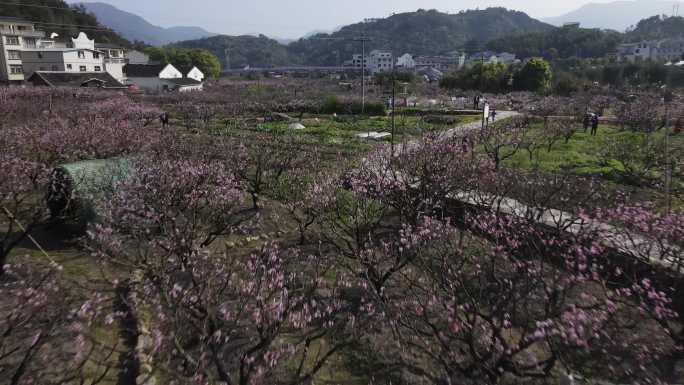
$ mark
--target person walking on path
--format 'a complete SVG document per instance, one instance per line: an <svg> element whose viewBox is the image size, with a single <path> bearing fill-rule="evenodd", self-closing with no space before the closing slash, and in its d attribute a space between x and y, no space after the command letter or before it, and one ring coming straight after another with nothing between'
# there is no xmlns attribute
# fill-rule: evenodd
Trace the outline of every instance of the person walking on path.
<svg viewBox="0 0 684 385"><path fill-rule="evenodd" d="M592 118L591 125L591 134L592 136L596 136L597 134L599 119L598 115L594 114Z"/></svg>
<svg viewBox="0 0 684 385"><path fill-rule="evenodd" d="M491 108L490 113L491 117L491 121L494 122L496 118L497 113L495 108Z"/></svg>

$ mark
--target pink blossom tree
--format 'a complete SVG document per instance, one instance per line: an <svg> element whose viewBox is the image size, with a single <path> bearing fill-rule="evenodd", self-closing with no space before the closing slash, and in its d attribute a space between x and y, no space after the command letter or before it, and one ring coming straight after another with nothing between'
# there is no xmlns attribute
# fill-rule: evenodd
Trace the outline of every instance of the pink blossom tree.
<svg viewBox="0 0 684 385"><path fill-rule="evenodd" d="M496 170L500 168L502 162L513 156L518 152L525 141L525 138L530 135L530 122L528 118L523 116L510 119L500 123L495 123L480 131L476 141L482 146L484 152L490 159Z"/></svg>

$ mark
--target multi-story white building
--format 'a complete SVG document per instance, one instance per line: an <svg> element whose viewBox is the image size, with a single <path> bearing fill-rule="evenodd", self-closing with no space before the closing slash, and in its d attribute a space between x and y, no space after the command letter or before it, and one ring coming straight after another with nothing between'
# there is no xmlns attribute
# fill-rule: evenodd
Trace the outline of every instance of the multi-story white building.
<svg viewBox="0 0 684 385"><path fill-rule="evenodd" d="M416 67L416 63L412 55L408 53L405 53L397 59L396 66L398 68L408 69L412 69Z"/></svg>
<svg viewBox="0 0 684 385"><path fill-rule="evenodd" d="M177 69L182 73L184 77L191 79L193 79L199 82L203 82L203 81L205 77L204 73L197 67L193 65L191 66L178 66Z"/></svg>
<svg viewBox="0 0 684 385"><path fill-rule="evenodd" d="M519 61L514 54L506 52L497 53L492 51L485 51L473 54L472 54L466 62L468 64L482 63L491 64L495 64L500 63L508 65L513 64Z"/></svg>
<svg viewBox="0 0 684 385"><path fill-rule="evenodd" d="M103 53L104 53L104 63L105 71L121 82L125 82L125 77L123 69L127 62L125 55L126 53L122 47L110 44L95 43L95 49Z"/></svg>
<svg viewBox="0 0 684 385"><path fill-rule="evenodd" d="M44 37L44 33L40 31L35 30L33 23L18 18L0 17L0 82L21 82L25 80L25 71L22 58L22 51L26 49L35 49L38 45L38 41Z"/></svg>
<svg viewBox="0 0 684 385"><path fill-rule="evenodd" d="M33 23L20 19L2 17L0 21L0 82L21 82L29 78L31 74L38 71L67 72L83 72L94 73L107 72L120 82L124 81L123 67L125 63L124 52L123 48L106 45L96 46L94 40L88 38L86 34L81 32L77 37L64 40L59 39L47 38L44 32L36 30Z"/></svg>
<svg viewBox="0 0 684 385"><path fill-rule="evenodd" d="M351 63L352 67L359 70L363 68L371 74L375 74L381 72L391 71L394 67L394 58L392 53L388 51L378 50L374 50L364 57L360 54L353 55Z"/></svg>
<svg viewBox="0 0 684 385"><path fill-rule="evenodd" d="M127 85L134 85L142 90L155 93L169 91L176 91L180 92L191 91L200 91L204 88L202 82L190 77L184 78L183 72L181 72L171 64L159 65L127 64L124 69L127 79Z"/></svg>
<svg viewBox="0 0 684 385"><path fill-rule="evenodd" d="M369 55L369 60L370 72L374 74L376 73L383 72L392 71L394 67L394 58L392 52L388 51L377 50L373 50Z"/></svg>
<svg viewBox="0 0 684 385"><path fill-rule="evenodd" d="M624 61L631 62L652 60L655 61L679 61L684 59L684 39L680 38L674 38L672 39L665 39L657 41L647 41L636 43L620 44L617 49L617 55L618 61Z"/></svg>
<svg viewBox="0 0 684 385"><path fill-rule="evenodd" d="M461 55L447 56L421 56L414 58L415 62L415 67L418 69L423 69L432 68L436 69L440 71L455 70L462 68L465 63L465 55L459 54Z"/></svg>
<svg viewBox="0 0 684 385"><path fill-rule="evenodd" d="M96 50L94 40L89 39L85 33L81 32L77 38L71 39L71 42L59 42L55 41L49 49L49 43L43 41L43 47L29 48L24 49L21 54L23 62L24 72L28 75L38 71L79 72L106 72L105 63L105 52Z"/></svg>
<svg viewBox="0 0 684 385"><path fill-rule="evenodd" d="M359 70L365 67L366 70L368 70L368 56L363 57L361 54L353 54L351 63L352 67Z"/></svg>

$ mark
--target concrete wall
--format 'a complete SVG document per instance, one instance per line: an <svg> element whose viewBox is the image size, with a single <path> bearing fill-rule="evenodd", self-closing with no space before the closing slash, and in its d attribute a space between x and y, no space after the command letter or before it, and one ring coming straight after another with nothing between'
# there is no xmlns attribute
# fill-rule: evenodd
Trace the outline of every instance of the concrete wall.
<svg viewBox="0 0 684 385"><path fill-rule="evenodd" d="M150 92L160 92L164 90L164 84L170 87L168 82L164 82L161 78L146 78L128 77L126 84L131 84L135 85L141 89Z"/></svg>
<svg viewBox="0 0 684 385"><path fill-rule="evenodd" d="M186 86L179 87L178 90L180 92L201 91L203 90L203 85L201 84L198 85Z"/></svg>
<svg viewBox="0 0 684 385"><path fill-rule="evenodd" d="M121 63L112 63L106 62L105 65L105 71L120 82L124 83L125 79L126 79L124 74L123 72L123 68L125 64Z"/></svg>
<svg viewBox="0 0 684 385"><path fill-rule="evenodd" d="M22 54L24 69L27 78L31 76L31 74L37 71L64 71L65 67L62 52L60 51L24 51Z"/></svg>

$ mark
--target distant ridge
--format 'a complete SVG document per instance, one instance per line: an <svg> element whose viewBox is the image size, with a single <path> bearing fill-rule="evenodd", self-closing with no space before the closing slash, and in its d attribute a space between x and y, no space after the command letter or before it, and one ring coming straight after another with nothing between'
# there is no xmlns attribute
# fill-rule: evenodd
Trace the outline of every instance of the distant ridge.
<svg viewBox="0 0 684 385"><path fill-rule="evenodd" d="M662 15L672 15L673 9L673 5L681 5L680 14L684 14L684 2L669 0L622 0L606 3L589 3L569 13L556 17L546 18L541 20L554 25L559 26L566 22L580 22L583 28L595 28L610 29L622 32L631 27L636 25L640 20L653 16Z"/></svg>
<svg viewBox="0 0 684 385"><path fill-rule="evenodd" d="M393 51L396 56L407 52L417 55L427 55L446 54L453 51L462 50L467 46L482 47L490 40L507 35L551 31L555 27L534 19L524 13L503 8L490 8L482 10L471 10L453 14L442 13L435 10L422 10L394 15L368 23L359 23L345 26L332 33L317 33L285 45L264 36L220 36L180 42L174 45L181 47L207 49L220 58L229 57L223 64L229 64L230 68L240 68L248 65L252 67L269 67L290 64L302 64L316 66L332 66L339 65L361 51L361 45L353 39L364 34L373 40L367 44L367 49L385 49Z"/></svg>
<svg viewBox="0 0 684 385"><path fill-rule="evenodd" d="M181 26L166 28L161 27L151 24L143 18L132 13L121 10L109 4L97 2L80 3L87 10L96 16L100 23L112 29L130 41L141 41L148 44L160 46L179 41L196 39L216 35L199 27L187 26Z"/></svg>

